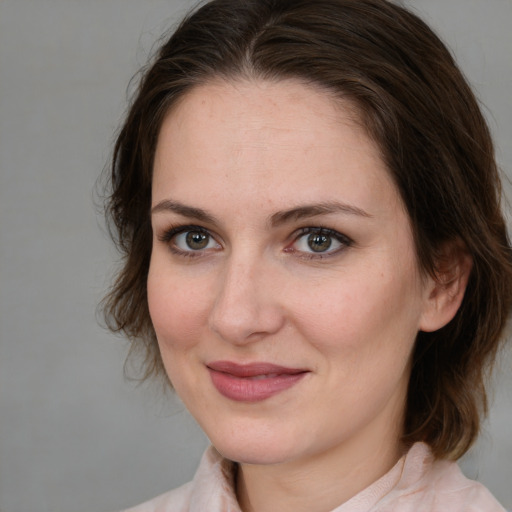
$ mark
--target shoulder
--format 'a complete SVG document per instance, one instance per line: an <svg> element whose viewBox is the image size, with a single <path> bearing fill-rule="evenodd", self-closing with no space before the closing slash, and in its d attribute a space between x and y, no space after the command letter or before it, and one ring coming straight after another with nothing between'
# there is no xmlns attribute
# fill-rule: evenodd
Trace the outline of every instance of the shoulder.
<svg viewBox="0 0 512 512"><path fill-rule="evenodd" d="M454 512L505 512L505 510L486 487L480 483L469 479L462 473L458 465L455 462L439 461L433 464L433 470L431 490L431 501L436 504L435 510L447 510L447 507Z"/></svg>
<svg viewBox="0 0 512 512"><path fill-rule="evenodd" d="M419 443L412 447L409 453L406 457L401 478L398 484L387 497L385 506L378 511L412 512L506 512L485 486L464 476L457 464L454 462L434 459L426 445Z"/></svg>
<svg viewBox="0 0 512 512"><path fill-rule="evenodd" d="M192 493L193 482L189 482L184 485L137 506L126 510L123 512L160 512L163 510L168 510L174 512L188 512Z"/></svg>
<svg viewBox="0 0 512 512"><path fill-rule="evenodd" d="M122 512L240 512L234 490L234 463L224 458L211 446L206 451L192 481L180 487L133 508L128 509Z"/></svg>

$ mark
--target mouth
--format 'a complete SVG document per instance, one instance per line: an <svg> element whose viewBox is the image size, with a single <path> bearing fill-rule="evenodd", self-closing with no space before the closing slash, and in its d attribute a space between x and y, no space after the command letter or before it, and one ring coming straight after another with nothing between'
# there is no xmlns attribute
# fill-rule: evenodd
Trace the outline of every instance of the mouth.
<svg viewBox="0 0 512 512"><path fill-rule="evenodd" d="M264 400L289 389L299 382L310 372L302 368L292 368L266 363L255 363L243 365L228 361L217 361L207 364L207 366L213 385L221 395L231 400L243 402L256 402Z"/></svg>

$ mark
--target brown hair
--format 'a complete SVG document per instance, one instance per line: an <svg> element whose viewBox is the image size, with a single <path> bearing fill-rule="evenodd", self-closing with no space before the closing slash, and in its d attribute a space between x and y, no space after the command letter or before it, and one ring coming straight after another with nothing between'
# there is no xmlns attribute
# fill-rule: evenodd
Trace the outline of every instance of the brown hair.
<svg viewBox="0 0 512 512"><path fill-rule="evenodd" d="M311 83L354 103L368 133L378 145L411 219L419 265L423 271L435 276L441 248L451 242L463 243L474 261L464 300L455 318L443 328L432 333L420 332L415 345L404 429L404 442L427 441L437 457L459 458L470 446L478 434L481 412L486 410L485 373L496 354L512 301L512 275L511 250L500 206L500 184L491 137L476 100L450 54L438 37L417 16L385 0L212 0L187 17L160 50L152 64L145 72L115 146L107 211L117 243L124 256L124 264L103 307L109 328L125 333L144 354L144 377L164 372L148 310L146 286L152 243L150 213L152 165L160 125L168 110L193 87L213 79L259 78L271 81L292 78Z"/></svg>

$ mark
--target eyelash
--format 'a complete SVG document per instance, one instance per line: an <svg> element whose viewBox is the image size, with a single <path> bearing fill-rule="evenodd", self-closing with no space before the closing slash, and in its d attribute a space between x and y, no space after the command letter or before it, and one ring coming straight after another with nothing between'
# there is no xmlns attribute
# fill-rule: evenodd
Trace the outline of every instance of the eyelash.
<svg viewBox="0 0 512 512"><path fill-rule="evenodd" d="M308 260L315 259L317 260L335 256L342 252L353 244L353 240L347 236L335 230L329 228L318 226L320 227L307 227L301 228L293 234L293 240L291 244L285 248L285 252L294 252L300 257ZM337 249L324 252L317 252L319 253L299 251L293 248L292 246L297 243L300 239L307 235L324 235L337 241L341 246Z"/></svg>
<svg viewBox="0 0 512 512"><path fill-rule="evenodd" d="M291 236L292 242L285 247L284 252L289 253L296 253L298 257L309 260L318 260L334 256L342 252L353 244L353 240L339 232L329 228L319 226L317 227L304 227L294 232ZM200 226L194 225L180 225L171 227L157 237L159 241L167 245L172 253L183 257L192 258L204 257L207 250L183 250L178 248L173 241L177 236L188 232L202 234L207 236L218 244L215 237L206 229ZM335 240L340 244L340 247L334 250L316 253L301 251L293 247L303 236L312 235L323 235Z"/></svg>
<svg viewBox="0 0 512 512"><path fill-rule="evenodd" d="M199 250L195 251L193 250L185 251L180 249L173 243L173 239L179 235L189 232L197 233L205 235L215 240L215 239L208 230L200 226L194 225L180 225L171 227L157 237L159 241L166 244L169 248L171 252L180 256L191 258L195 258L204 256L204 251Z"/></svg>

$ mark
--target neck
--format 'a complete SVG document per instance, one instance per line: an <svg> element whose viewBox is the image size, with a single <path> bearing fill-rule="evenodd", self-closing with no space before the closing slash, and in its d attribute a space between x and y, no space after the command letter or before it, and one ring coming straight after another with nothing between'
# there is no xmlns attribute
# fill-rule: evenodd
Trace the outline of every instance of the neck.
<svg viewBox="0 0 512 512"><path fill-rule="evenodd" d="M242 512L272 512L278 509L282 512L328 512L344 503L386 474L396 463L403 454L396 431L391 439L382 440L378 437L369 442L367 435L360 435L358 440L352 442L349 446L341 445L335 448L329 447L321 453L278 464L262 465L239 464L236 490Z"/></svg>

